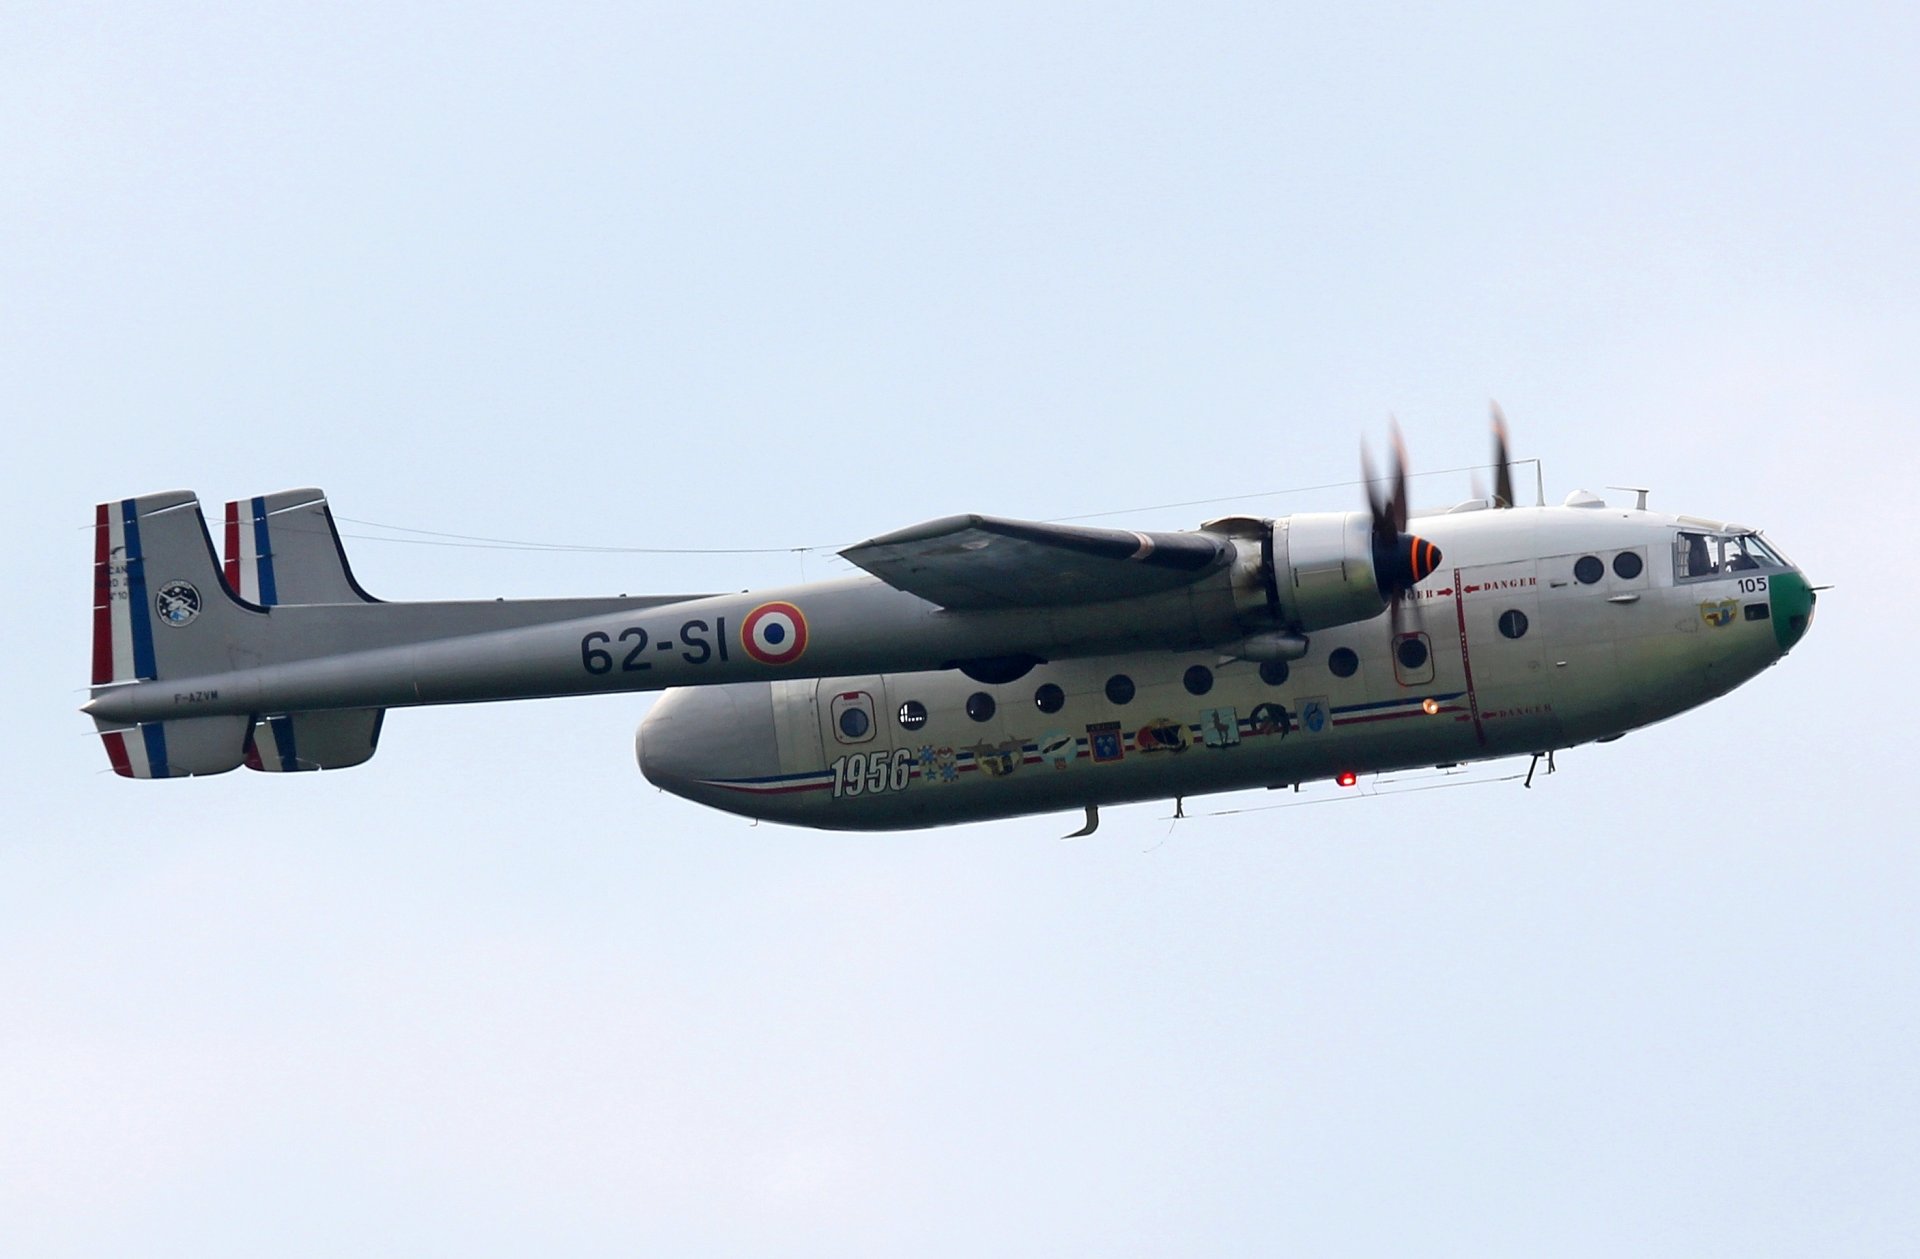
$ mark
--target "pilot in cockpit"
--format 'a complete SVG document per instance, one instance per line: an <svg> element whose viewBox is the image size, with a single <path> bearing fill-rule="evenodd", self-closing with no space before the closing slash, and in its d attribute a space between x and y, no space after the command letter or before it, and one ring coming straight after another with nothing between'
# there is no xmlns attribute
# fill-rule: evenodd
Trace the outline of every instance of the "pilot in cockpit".
<svg viewBox="0 0 1920 1259"><path fill-rule="evenodd" d="M1676 576L1701 576L1713 573L1715 568L1705 535L1694 533L1681 533L1680 538L1685 548L1685 561L1684 570Z"/></svg>
<svg viewBox="0 0 1920 1259"><path fill-rule="evenodd" d="M1675 580L1680 581L1698 580L1714 576L1760 569L1785 568L1787 563L1757 534L1748 531L1729 536L1681 530L1675 538Z"/></svg>

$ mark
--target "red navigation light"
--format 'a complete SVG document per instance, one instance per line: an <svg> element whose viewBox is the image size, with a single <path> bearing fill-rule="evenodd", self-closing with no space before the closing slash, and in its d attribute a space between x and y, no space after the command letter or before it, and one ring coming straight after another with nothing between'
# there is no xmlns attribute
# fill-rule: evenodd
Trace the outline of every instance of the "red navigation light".
<svg viewBox="0 0 1920 1259"><path fill-rule="evenodd" d="M1342 770L1336 776L1336 781L1339 786L1345 788L1353 787L1357 781L1357 774L1350 770Z"/></svg>
<svg viewBox="0 0 1920 1259"><path fill-rule="evenodd" d="M1438 713L1440 706L1438 701L1432 697L1428 697L1422 701L1422 709L1425 714L1429 715L1433 715Z"/></svg>

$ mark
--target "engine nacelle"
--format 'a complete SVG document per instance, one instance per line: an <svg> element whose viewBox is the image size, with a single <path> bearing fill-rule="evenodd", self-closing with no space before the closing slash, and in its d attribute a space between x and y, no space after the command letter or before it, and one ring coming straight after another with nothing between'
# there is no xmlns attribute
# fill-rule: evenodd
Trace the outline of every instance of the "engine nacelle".
<svg viewBox="0 0 1920 1259"><path fill-rule="evenodd" d="M1268 581L1269 607L1277 624L1300 633L1370 619L1387 609L1388 600L1376 570L1371 519L1366 513L1300 513L1272 520L1263 559Z"/></svg>

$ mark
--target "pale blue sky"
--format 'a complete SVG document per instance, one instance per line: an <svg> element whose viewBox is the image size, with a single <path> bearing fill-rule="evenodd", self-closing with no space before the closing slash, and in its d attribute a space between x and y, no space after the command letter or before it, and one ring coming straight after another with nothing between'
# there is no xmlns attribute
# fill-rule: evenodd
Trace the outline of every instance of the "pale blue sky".
<svg viewBox="0 0 1920 1259"><path fill-rule="evenodd" d="M13 441L6 779L17 816L0 845L0 1227L9 1255L680 1254L1896 1255L1920 1246L1920 888L1904 703L1920 268L1920 25L1909 6L1512 6L1504 10L1146 6L54 5L0 3L0 402ZM1499 397L1555 501L1576 486L1651 485L1654 506L1755 523L1832 592L1792 658L1717 704L1608 746L1568 752L1551 780L1169 822L1167 805L1113 810L1094 839L1061 845L1066 816L884 837L755 828L653 791L631 756L645 697L395 712L373 763L343 774L122 783L83 718L92 504L136 492L193 487L206 502L313 483L347 520L564 543L743 548L843 543L956 510L1057 517L1345 481L1396 412L1422 469L1483 459L1487 398ZM840 572L831 556L565 556L352 539L360 579L387 599L727 589ZM1348 489L1239 504L1268 512L1358 505ZM1119 517L1144 528L1190 526L1226 504ZM1274 803L1256 793L1188 802L1195 815ZM1417 482L1422 503L1465 496L1463 476Z"/></svg>

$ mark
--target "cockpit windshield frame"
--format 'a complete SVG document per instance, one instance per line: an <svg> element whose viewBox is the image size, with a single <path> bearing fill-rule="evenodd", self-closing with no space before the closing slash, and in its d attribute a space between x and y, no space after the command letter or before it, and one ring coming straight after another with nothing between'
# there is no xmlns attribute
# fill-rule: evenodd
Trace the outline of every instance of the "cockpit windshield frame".
<svg viewBox="0 0 1920 1259"><path fill-rule="evenodd" d="M1683 529L1676 532L1674 544L1674 578L1677 583L1695 582L1748 572L1784 570L1790 566L1756 531L1723 532L1695 529Z"/></svg>

